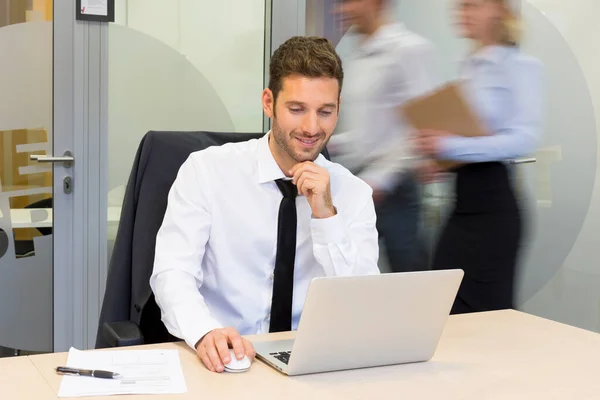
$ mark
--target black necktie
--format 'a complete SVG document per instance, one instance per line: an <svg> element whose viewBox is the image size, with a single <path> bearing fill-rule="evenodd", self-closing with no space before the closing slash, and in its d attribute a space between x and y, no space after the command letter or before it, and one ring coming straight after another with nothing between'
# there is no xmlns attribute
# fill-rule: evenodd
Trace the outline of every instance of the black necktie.
<svg viewBox="0 0 600 400"><path fill-rule="evenodd" d="M275 332L290 331L292 327L292 310L294 265L296 246L297 214L296 211L296 198L298 194L297 188L291 181L279 179L275 181L283 196L280 204L278 220L277 247L274 276L270 323L270 332Z"/></svg>

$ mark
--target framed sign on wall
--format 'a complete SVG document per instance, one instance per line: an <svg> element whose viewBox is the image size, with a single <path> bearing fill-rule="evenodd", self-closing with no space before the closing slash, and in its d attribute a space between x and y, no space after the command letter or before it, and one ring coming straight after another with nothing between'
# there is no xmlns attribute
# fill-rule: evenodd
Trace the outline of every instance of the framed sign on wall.
<svg viewBox="0 0 600 400"><path fill-rule="evenodd" d="M81 20L103 22L114 22L114 0L76 0L76 19Z"/></svg>

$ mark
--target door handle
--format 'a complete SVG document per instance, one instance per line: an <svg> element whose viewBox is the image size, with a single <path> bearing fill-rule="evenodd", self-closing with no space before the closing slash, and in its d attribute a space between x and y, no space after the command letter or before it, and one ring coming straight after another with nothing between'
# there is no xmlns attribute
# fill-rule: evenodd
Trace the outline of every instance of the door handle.
<svg viewBox="0 0 600 400"><path fill-rule="evenodd" d="M70 168L74 162L74 158L71 152L67 150L62 156L58 156L54 157L55 156L35 155L30 155L30 160L36 161L42 163L63 163L65 168Z"/></svg>

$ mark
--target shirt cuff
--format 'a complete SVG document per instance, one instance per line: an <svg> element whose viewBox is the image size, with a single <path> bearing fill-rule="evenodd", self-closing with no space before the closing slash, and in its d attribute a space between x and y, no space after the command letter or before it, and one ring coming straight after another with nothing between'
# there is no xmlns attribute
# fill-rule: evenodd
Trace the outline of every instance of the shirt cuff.
<svg viewBox="0 0 600 400"><path fill-rule="evenodd" d="M213 330L224 328L218 321L211 317L206 320L202 322L196 321L192 326L188 327L188 332L183 333L183 338L188 345L195 351L196 350L195 346L198 342L201 339L207 334ZM190 318L194 318L192 315Z"/></svg>
<svg viewBox="0 0 600 400"><path fill-rule="evenodd" d="M318 219L314 218L311 221L311 230L313 243L318 244L328 244L341 242L346 236L346 226L339 212L331 218Z"/></svg>

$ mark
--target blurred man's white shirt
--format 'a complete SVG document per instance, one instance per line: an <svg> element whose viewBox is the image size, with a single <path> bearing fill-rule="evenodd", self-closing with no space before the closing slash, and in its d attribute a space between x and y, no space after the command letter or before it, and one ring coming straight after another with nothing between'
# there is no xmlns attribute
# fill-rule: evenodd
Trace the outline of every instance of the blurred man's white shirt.
<svg viewBox="0 0 600 400"><path fill-rule="evenodd" d="M372 37L364 38L351 28L347 34L355 36L351 50L343 61L345 74L343 87L340 120L336 133L331 139L329 147L335 161L343 165L371 185L374 190L392 191L399 183L402 178L402 173L411 166L412 153L406 142L412 128L403 120L399 108L405 101L423 94L431 89L429 70L434 48L428 40L410 31L402 23L392 23L382 26Z"/></svg>

